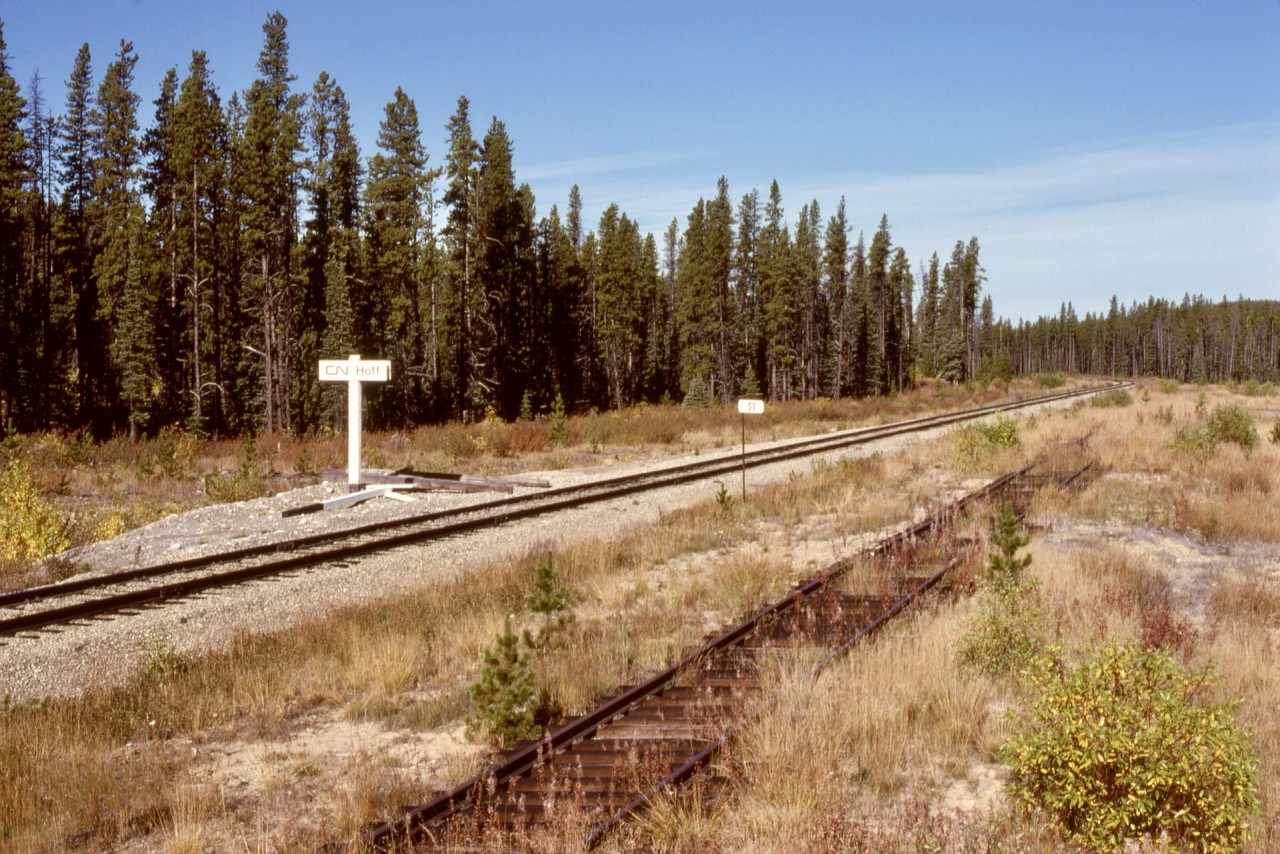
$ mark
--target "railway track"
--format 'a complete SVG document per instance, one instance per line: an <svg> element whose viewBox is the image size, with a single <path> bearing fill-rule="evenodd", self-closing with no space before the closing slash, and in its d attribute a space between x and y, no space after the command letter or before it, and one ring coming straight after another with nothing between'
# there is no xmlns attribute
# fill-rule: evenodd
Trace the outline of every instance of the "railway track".
<svg viewBox="0 0 1280 854"><path fill-rule="evenodd" d="M994 481L921 522L830 568L732 629L713 637L673 666L601 703L597 708L512 751L485 772L388 823L367 829L360 844L371 850L519 850L537 834L560 834L556 841L574 847L591 847L661 793L697 777L712 801L726 781L706 772L711 762L732 738L778 700L769 693L769 674L781 660L811 661L811 675L817 675L856 643L880 629L928 591L945 584L949 573L973 554L972 547L943 539L957 515L976 504L997 498L1011 501L1021 516L1033 493L1048 485L1077 486L1090 476L1092 465L1072 472L1046 471L1046 464L1033 464ZM849 582L851 570L871 560L882 572Z"/></svg>
<svg viewBox="0 0 1280 854"><path fill-rule="evenodd" d="M35 632L71 622L122 613L252 580L332 564L341 564L369 554L471 532L521 519L686 483L735 475L744 466L755 467L829 452L888 437L955 424L992 414L1089 395L1111 385L1040 396L879 426L848 430L747 452L668 467L636 475L603 479L584 484L552 489L316 535L104 575L83 575L61 582L0 595L0 638Z"/></svg>

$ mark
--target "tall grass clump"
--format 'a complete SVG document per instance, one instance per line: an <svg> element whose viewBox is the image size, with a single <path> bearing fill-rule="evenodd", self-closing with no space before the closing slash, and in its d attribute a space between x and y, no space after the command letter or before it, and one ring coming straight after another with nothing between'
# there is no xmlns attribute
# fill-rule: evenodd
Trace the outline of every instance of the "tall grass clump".
<svg viewBox="0 0 1280 854"><path fill-rule="evenodd" d="M1009 791L1025 808L1045 810L1081 847L1091 851L1117 851L1132 842L1157 844L1166 839L1181 850L1235 851L1246 841L1250 822L1259 811L1257 765L1246 734L1235 722L1236 704L1213 704L1202 699L1212 680L1207 671L1186 671L1166 652L1129 641L1108 643L1072 666L1051 662L1031 672L1040 694L1030 709L1025 728L1001 748L1001 757L1014 769Z"/></svg>

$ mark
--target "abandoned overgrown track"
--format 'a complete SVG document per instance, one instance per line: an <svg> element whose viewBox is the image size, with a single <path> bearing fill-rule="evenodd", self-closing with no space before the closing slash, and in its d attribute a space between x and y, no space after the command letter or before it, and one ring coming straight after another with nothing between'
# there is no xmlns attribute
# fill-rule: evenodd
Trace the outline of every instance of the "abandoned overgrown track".
<svg viewBox="0 0 1280 854"><path fill-rule="evenodd" d="M831 567L728 631L711 638L673 666L601 703L597 708L546 733L540 740L513 749L485 772L388 823L368 829L360 844L381 851L408 849L519 849L526 834L553 833L566 845L593 847L610 831L661 794L696 779L704 802L715 799L727 780L709 772L712 760L735 735L779 699L770 693L770 668L808 662L810 676L817 675L857 642L878 630L928 591L947 584L947 575L974 553L972 545L954 539L954 518L981 502L1004 498L1022 516L1033 494L1045 485L1080 486L1092 471L1092 464L1073 472L1044 471L1046 463L1033 464L994 481L922 521ZM851 570L870 561L875 571L870 577L850 578Z"/></svg>
<svg viewBox="0 0 1280 854"><path fill-rule="evenodd" d="M105 575L82 575L61 582L0 595L0 638L109 614L118 613L274 575L342 563L363 556L482 529L521 519L686 483L732 475L743 466L755 467L834 451L880 439L960 423L1004 411L1056 402L1095 393L1109 385L1033 397L939 415L905 420L885 425L842 431L815 438L776 444L772 447L666 467L635 475L609 478L350 528Z"/></svg>

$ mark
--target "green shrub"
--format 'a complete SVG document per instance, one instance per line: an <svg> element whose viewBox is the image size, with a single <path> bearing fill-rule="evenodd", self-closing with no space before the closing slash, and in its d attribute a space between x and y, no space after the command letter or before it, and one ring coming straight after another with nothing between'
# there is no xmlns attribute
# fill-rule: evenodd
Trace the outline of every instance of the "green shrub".
<svg viewBox="0 0 1280 854"><path fill-rule="evenodd" d="M1156 387L1159 392L1166 394L1176 394L1180 388L1180 384L1176 379L1168 378L1159 378L1156 382Z"/></svg>
<svg viewBox="0 0 1280 854"><path fill-rule="evenodd" d="M1181 423L1175 426L1173 435L1169 443L1170 450L1177 456L1189 457L1200 462L1206 461L1214 455L1217 444L1208 428L1204 425L1192 423Z"/></svg>
<svg viewBox="0 0 1280 854"><path fill-rule="evenodd" d="M1095 394L1091 400L1091 405L1098 408L1123 407L1132 405L1132 397L1126 389L1120 388L1111 388Z"/></svg>
<svg viewBox="0 0 1280 854"><path fill-rule="evenodd" d="M252 436L246 436L242 448L241 456L236 471L229 473L217 473L209 475L205 478L205 489L208 496L215 502L228 502L245 501L265 496L269 493L266 483L258 467L256 448Z"/></svg>
<svg viewBox="0 0 1280 854"><path fill-rule="evenodd" d="M1172 424L1174 417L1172 404L1171 406L1157 407L1155 418L1157 422L1167 426Z"/></svg>
<svg viewBox="0 0 1280 854"><path fill-rule="evenodd" d="M1089 851L1115 851L1131 840L1155 840L1163 836L1181 849L1205 851L1238 850L1248 834L1248 822L1258 812L1257 761L1251 753L1246 735L1234 720L1234 705L1207 704L1199 697L1211 680L1207 672L1185 672L1167 652L1129 642L1108 644L1073 667L1052 663L1032 672L1041 693L1031 709L1025 730L1001 747L1001 758L1013 767L1010 793L1028 809L1037 807L1052 815L1067 833Z"/></svg>
<svg viewBox="0 0 1280 854"><path fill-rule="evenodd" d="M1245 396L1251 396L1270 397L1276 395L1277 389L1274 383L1270 382L1260 382L1254 378L1250 378L1242 383L1239 388L1239 393Z"/></svg>
<svg viewBox="0 0 1280 854"><path fill-rule="evenodd" d="M1040 372L1032 376L1033 381L1038 388L1045 389L1057 388L1065 385L1066 381L1066 376L1064 372L1060 371L1054 372Z"/></svg>
<svg viewBox="0 0 1280 854"><path fill-rule="evenodd" d="M1280 422L1273 423L1273 426L1270 435L1270 440L1271 444L1280 444Z"/></svg>
<svg viewBox="0 0 1280 854"><path fill-rule="evenodd" d="M979 468L991 461L999 451L1019 447L1021 443L1017 422L1012 417L998 413L994 420L967 425L957 431L957 441L956 458L959 465L964 468Z"/></svg>
<svg viewBox="0 0 1280 854"><path fill-rule="evenodd" d="M1247 410L1237 404L1224 404L1215 407L1209 415L1207 425L1209 432L1215 442L1237 444L1249 455L1258 442L1258 434L1252 417Z"/></svg>
<svg viewBox="0 0 1280 854"><path fill-rule="evenodd" d="M0 469L0 561L15 561L38 560L67 548L69 541L66 522L32 477L27 465L15 453Z"/></svg>

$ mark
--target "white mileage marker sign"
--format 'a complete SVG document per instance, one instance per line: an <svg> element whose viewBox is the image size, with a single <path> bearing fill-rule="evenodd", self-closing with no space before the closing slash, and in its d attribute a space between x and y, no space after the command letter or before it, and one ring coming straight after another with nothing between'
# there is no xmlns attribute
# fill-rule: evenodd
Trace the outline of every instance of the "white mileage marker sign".
<svg viewBox="0 0 1280 854"><path fill-rule="evenodd" d="M365 382L387 382L391 376L391 362L386 360L375 360L363 361L360 356L352 354L345 360L320 360L318 369L319 381L346 382L348 386L348 481L351 492L360 489L361 444L362 436L362 396L361 385Z"/></svg>
<svg viewBox="0 0 1280 854"><path fill-rule="evenodd" d="M737 408L742 417L742 494L744 503L746 499L746 475L745 432L746 414L762 415L765 410L765 402L760 399L738 399Z"/></svg>

